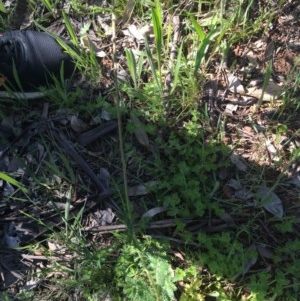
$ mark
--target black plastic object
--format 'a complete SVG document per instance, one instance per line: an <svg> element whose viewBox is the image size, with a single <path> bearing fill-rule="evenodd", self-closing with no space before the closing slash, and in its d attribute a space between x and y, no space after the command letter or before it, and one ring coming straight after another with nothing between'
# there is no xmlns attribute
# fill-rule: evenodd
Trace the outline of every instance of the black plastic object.
<svg viewBox="0 0 300 301"><path fill-rule="evenodd" d="M62 70L65 79L69 78L73 73L75 69L75 65L70 55L66 53L64 49L59 44L56 39L46 33L28 30L21 31L18 30L14 31L8 31L0 34L0 84L4 81L6 85L14 90L20 90L13 70L16 69L18 79L23 91L31 91L40 86L45 86L53 81L53 76L59 79ZM75 50L67 41L63 40L67 45ZM0 89L4 87L3 84Z"/></svg>

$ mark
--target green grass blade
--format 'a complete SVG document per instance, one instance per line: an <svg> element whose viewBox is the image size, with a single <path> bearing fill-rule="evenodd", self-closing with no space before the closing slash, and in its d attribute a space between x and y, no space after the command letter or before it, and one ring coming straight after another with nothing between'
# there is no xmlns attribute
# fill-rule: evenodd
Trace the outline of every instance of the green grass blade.
<svg viewBox="0 0 300 301"><path fill-rule="evenodd" d="M42 0L42 2L41 0L42 4L44 4L46 8L47 8L49 12L55 12L54 2L53 2L46 0Z"/></svg>
<svg viewBox="0 0 300 301"><path fill-rule="evenodd" d="M23 192L26 193L28 193L28 189L22 184L17 181L8 175L4 173L0 172L0 179L1 179L14 186L15 186Z"/></svg>
<svg viewBox="0 0 300 301"><path fill-rule="evenodd" d="M157 55L158 64L159 72L161 72L161 61L163 40L162 35L162 22L161 11L160 6L158 1L156 1L155 4L155 9L152 9L152 14L153 28L154 32L155 40Z"/></svg>
<svg viewBox="0 0 300 301"><path fill-rule="evenodd" d="M242 19L243 21L242 20L243 26L244 29L245 27L247 22L249 17L248 18L249 14L250 10L251 12L251 8L253 4L253 1L255 0L250 0L252 1L249 1L246 8L245 9L244 14Z"/></svg>
<svg viewBox="0 0 300 301"><path fill-rule="evenodd" d="M215 28L205 37L200 46L197 52L195 62L194 73L195 77L201 64L204 62L205 56L209 47L210 43L217 37L219 33L219 29Z"/></svg>
<svg viewBox="0 0 300 301"><path fill-rule="evenodd" d="M65 12L62 12L63 18L66 25L66 27L71 38L71 41L74 45L79 46L78 44L78 40L76 36L76 34L72 26L68 17Z"/></svg>
<svg viewBox="0 0 300 301"><path fill-rule="evenodd" d="M71 206L71 194L72 196L71 188L67 191L66 196L66 202L65 206L64 219L66 234L68 234L69 222Z"/></svg>
<svg viewBox="0 0 300 301"><path fill-rule="evenodd" d="M137 66L135 58L133 53L132 50L126 49L125 52L126 52L127 64L130 74L134 83L134 87L137 88Z"/></svg>
<svg viewBox="0 0 300 301"><path fill-rule="evenodd" d="M15 61L13 61L13 75L18 87L18 90L19 88L22 92L23 91L22 84L21 84L17 70L17 68L15 64Z"/></svg>
<svg viewBox="0 0 300 301"><path fill-rule="evenodd" d="M173 85L170 94L172 94L175 90L178 84L180 77L180 69L182 61L182 51L183 43L181 43L180 48L179 47L177 58L175 67L174 72L174 76Z"/></svg>
<svg viewBox="0 0 300 301"><path fill-rule="evenodd" d="M162 91L162 86L161 82L158 78L155 67L152 53L151 52L148 41L146 35L145 37L145 46L147 57L149 61L150 66L152 73L152 74L154 78L158 88Z"/></svg>
<svg viewBox="0 0 300 301"><path fill-rule="evenodd" d="M262 103L263 99L264 93L266 90L269 84L271 78L272 72L273 63L271 59L268 65L264 78L262 89L262 93L257 103L256 107L260 107Z"/></svg>
<svg viewBox="0 0 300 301"><path fill-rule="evenodd" d="M139 58L137 64L137 78L139 82L141 79L141 77L143 69L144 64L145 52L140 52L139 54Z"/></svg>
<svg viewBox="0 0 300 301"><path fill-rule="evenodd" d="M71 197L72 195L71 188L67 191L66 195L66 199L65 214L65 221L67 222L70 216L71 202Z"/></svg>
<svg viewBox="0 0 300 301"><path fill-rule="evenodd" d="M206 36L202 28L199 23L195 20L196 19L192 17L194 16L190 16L190 19L194 28L197 33L198 36L201 42L202 41L204 40Z"/></svg>

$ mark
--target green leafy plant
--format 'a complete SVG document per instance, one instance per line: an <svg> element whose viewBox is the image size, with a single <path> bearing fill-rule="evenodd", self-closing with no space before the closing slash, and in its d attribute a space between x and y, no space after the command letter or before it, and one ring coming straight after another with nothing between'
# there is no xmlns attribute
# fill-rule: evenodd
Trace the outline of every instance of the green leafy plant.
<svg viewBox="0 0 300 301"><path fill-rule="evenodd" d="M70 273L71 269L69 267L69 277L64 283L66 290L70 291L76 288L81 290L83 294L87 299L92 296L100 296L106 293L116 300L155 300L175 300L174 293L176 289L175 282L181 279L179 271L173 271L170 262L170 258L167 254L167 245L153 239L147 238L132 241L131 243L125 240L118 235L120 239L118 243L114 244L107 248L89 253L85 253L83 260L77 260L77 268L74 273Z"/></svg>
<svg viewBox="0 0 300 301"><path fill-rule="evenodd" d="M7 10L6 10L2 0L0 2L0 12L7 13Z"/></svg>
<svg viewBox="0 0 300 301"><path fill-rule="evenodd" d="M186 125L186 131L183 135L178 136L171 132L168 140L166 144L161 145L165 156L169 158L168 168L163 170L164 176L159 184L159 188L162 194L161 201L164 207L167 208L170 215L176 217L185 217L193 215L202 216L208 210L218 210L218 204L211 201L212 195L211 193L214 189L215 183L215 172L218 167L217 157L227 150L222 147L217 144L219 143L211 144L209 149L203 140L204 136L198 130L198 124L191 122Z"/></svg>
<svg viewBox="0 0 300 301"><path fill-rule="evenodd" d="M127 300L147 300L151 301L160 300L174 300L174 292L176 289L174 282L177 280L174 275L164 245L163 245L149 238L144 241L137 240L132 244L125 244L121 252L116 267L116 282L118 286L122 291Z"/></svg>
<svg viewBox="0 0 300 301"><path fill-rule="evenodd" d="M102 121L102 114L118 120L118 136L97 140L90 146L77 146L90 161L91 167L96 169L103 163L113 172L111 181L116 189L117 217L112 224L100 228L112 229L119 222L124 234L101 233L92 240L82 221L87 213L84 206L72 211L74 191L80 197L88 190L78 178L77 166L46 132L33 138L42 145L45 156L38 166L31 162L26 171L30 178L30 192L53 204L54 212L62 222L54 228L44 220L22 210L24 217L30 218L48 231L45 239L27 248L32 254L42 246L49 263L39 275L47 284L42 291L23 292L17 297L21 300L103 300L107 297L114 300L226 300L230 301L297 300L299 293L299 239L297 233L297 219L290 214L298 208L293 202L292 207L286 202L287 211L282 219L269 216L262 206L253 206L237 197L227 182L234 176L243 187L254 192L259 180L276 182L271 189L286 189L285 174L278 172L283 162L288 164L299 157L299 149L290 150L289 158L282 157L274 169L248 162L249 171L237 171L229 159L231 153L246 151L249 161L252 155L247 147L253 139L243 135L255 124L251 113L242 120L232 120L228 123L220 117L220 127L211 128L207 114L199 105L204 81L213 76L224 87L222 72L235 72L235 64L224 66L239 46L247 48L267 30L274 18L281 10L283 1L269 7L266 1L260 1L259 9L254 9L257 1L180 1L115 1L115 6L98 7L89 1L73 0L61 3L55 0L42 0L38 8L32 7L36 27L45 31L52 22L64 25L72 45L53 35L66 52L73 56L85 86L76 80L77 88L69 88L62 75L54 80L53 91L45 94L45 98L39 103L26 102L29 121L40 118L40 103L49 102L49 119L57 115L57 108L76 114L91 127ZM88 37L90 32L97 38L101 37L100 48L105 47L106 58L114 63L106 79L114 87L104 96L99 95L98 83L103 79L100 66L103 58L97 57L92 47L82 50L80 38ZM299 79L296 66L291 72L288 84L292 88L284 96L285 103L282 110L289 109L294 118L299 107L298 91ZM270 131L262 129L264 135L271 135L278 146L283 136L288 136L288 141L297 138L297 130L292 134L287 124L268 124ZM0 178L23 192L36 210L44 207L44 203L28 195L26 188L10 173L2 172ZM152 25L145 38L128 37L123 29L131 26L133 22L139 26ZM144 235L147 227L166 220L171 223L170 227L147 232L170 240L169 244ZM156 183L141 195L128 195L128 189L137 184L146 187L148 181ZM163 210L145 222L139 223L142 214L153 209ZM46 245L52 241L63 246L66 254L57 254ZM172 17L179 17L180 39L174 39ZM273 72L272 61L267 67L264 78L263 89L267 87ZM130 75L131 80L118 81L118 72L121 67ZM114 37L106 36L101 26L105 23L114 29ZM135 135L137 128L143 133L146 143ZM70 129L71 143L76 143L77 134ZM26 152L26 147L17 147L10 155L15 157L15 151ZM262 111L266 105L261 97L258 102ZM56 205L57 197L63 204L63 210ZM34 115L29 109L36 107L39 111ZM247 70L247 57L244 64L241 69ZM229 93L227 90L224 95L225 104ZM73 28L73 24L80 24L80 28ZM226 105L218 102L221 110ZM57 256L62 256L62 260L56 261ZM115 15L111 23L111 11ZM265 175L271 169L272 176ZM281 149L278 156L286 150Z"/></svg>

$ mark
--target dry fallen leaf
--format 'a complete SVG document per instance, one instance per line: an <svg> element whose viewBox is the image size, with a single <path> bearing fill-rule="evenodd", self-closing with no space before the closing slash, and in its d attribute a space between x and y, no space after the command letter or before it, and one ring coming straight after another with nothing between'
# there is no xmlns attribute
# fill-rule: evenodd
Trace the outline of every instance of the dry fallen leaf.
<svg viewBox="0 0 300 301"><path fill-rule="evenodd" d="M284 213L283 208L282 202L279 197L266 186L263 183L258 189L257 195L260 200L261 205L269 212L275 216L281 218L282 218Z"/></svg>
<svg viewBox="0 0 300 301"><path fill-rule="evenodd" d="M250 64L253 64L251 65L256 66L258 63L258 57L257 53L253 52L255 51L249 50L244 52L244 56L249 60Z"/></svg>
<svg viewBox="0 0 300 301"><path fill-rule="evenodd" d="M225 112L225 114L234 115L232 114L238 110L238 105L230 103L228 103L225 108L224 114Z"/></svg>
<svg viewBox="0 0 300 301"><path fill-rule="evenodd" d="M134 125L134 133L139 143L147 148L150 147L150 144L148 136L145 130L144 131L144 126L142 122L140 121L138 117L132 114L131 117L131 119Z"/></svg>
<svg viewBox="0 0 300 301"><path fill-rule="evenodd" d="M81 133L87 130L88 129L88 125L76 116L74 115L72 115L70 119L70 125L73 130L77 133Z"/></svg>
<svg viewBox="0 0 300 301"><path fill-rule="evenodd" d="M254 197L253 193L249 190L242 187L240 183L236 180L234 179L230 179L227 184L227 186L234 189L235 190L234 194L232 191L232 197L245 201L249 205L255 206L253 205L255 205L253 201Z"/></svg>
<svg viewBox="0 0 300 301"><path fill-rule="evenodd" d="M270 157L273 161L278 161L281 159L277 156L276 156L278 152L277 151L277 150L273 144L268 138L265 142L266 147Z"/></svg>
<svg viewBox="0 0 300 301"><path fill-rule="evenodd" d="M64 246L60 245L57 243L48 241L47 243L48 245L49 250L56 253L64 254L66 252L67 248Z"/></svg>
<svg viewBox="0 0 300 301"><path fill-rule="evenodd" d="M245 250L245 254L247 254L248 259L244 262L243 266L240 272L233 276L231 280L234 281L238 278L238 277L243 276L248 273L251 267L254 266L257 261L258 256L255 244L252 244L250 247Z"/></svg>
<svg viewBox="0 0 300 301"><path fill-rule="evenodd" d="M111 36L113 33L112 27L106 23L107 21L103 16L102 18L99 14L96 19L97 23L103 30L105 35L107 36Z"/></svg>
<svg viewBox="0 0 300 301"><path fill-rule="evenodd" d="M242 274L244 275L249 272L250 268L257 262L257 255L256 248L255 244L252 244L246 251L246 253L249 253L249 257L248 259L244 264Z"/></svg>
<svg viewBox="0 0 300 301"><path fill-rule="evenodd" d="M231 92L235 94L237 93L244 94L245 94L245 89L238 77L231 74L229 74L228 77L229 87L228 87Z"/></svg>
<svg viewBox="0 0 300 301"><path fill-rule="evenodd" d="M142 215L142 218L151 218L156 215L158 214L166 211L166 208L162 207L156 207L154 208L153 208L149 210Z"/></svg>
<svg viewBox="0 0 300 301"><path fill-rule="evenodd" d="M150 33L152 29L151 28L149 25L144 26L140 28L137 28L136 25L132 24L130 25L129 25L127 29L123 30L123 34L126 36L132 37L133 38L139 43L143 43L145 38L145 35Z"/></svg>
<svg viewBox="0 0 300 301"><path fill-rule="evenodd" d="M14 194L15 193L15 189L14 188L10 183L6 182L4 188L3 192L3 196L10 196Z"/></svg>
<svg viewBox="0 0 300 301"><path fill-rule="evenodd" d="M151 181L131 187L128 190L128 195L131 196L140 196L145 195L149 193L149 187L151 187L157 184L157 181Z"/></svg>
<svg viewBox="0 0 300 301"><path fill-rule="evenodd" d="M247 170L248 169L246 163L245 165L245 161L240 155L232 154L231 153L230 158L233 164L235 164L235 165L239 171L246 172Z"/></svg>
<svg viewBox="0 0 300 301"><path fill-rule="evenodd" d="M19 244L20 240L16 237L6 234L4 237L4 242L7 247L11 248L15 248L19 247Z"/></svg>
<svg viewBox="0 0 300 301"><path fill-rule="evenodd" d="M267 247L264 245L260 244L256 244L256 248L260 255L265 258L268 259L272 259L274 257L274 253Z"/></svg>
<svg viewBox="0 0 300 301"><path fill-rule="evenodd" d="M247 95L252 96L259 99L263 93L263 97L262 100L265 101L271 101L278 98L284 91L284 88L278 84L272 81L270 81L264 91L262 87L251 87L247 88Z"/></svg>

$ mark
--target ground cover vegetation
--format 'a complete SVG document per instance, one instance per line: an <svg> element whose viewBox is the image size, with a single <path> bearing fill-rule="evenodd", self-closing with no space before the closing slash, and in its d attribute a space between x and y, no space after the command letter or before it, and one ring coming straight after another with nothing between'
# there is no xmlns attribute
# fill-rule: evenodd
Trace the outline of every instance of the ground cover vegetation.
<svg viewBox="0 0 300 301"><path fill-rule="evenodd" d="M298 1L231 0L209 1L88 0L0 1L0 31L23 28L49 32L69 39L81 52L76 53L61 41L63 47L72 54L77 65L77 71L71 79L56 78L54 85L40 89L40 95L8 93L0 101L1 125L11 132L1 134L1 195L0 208L1 220L0 275L2 300L249 300L300 300L300 236L299 232L300 198L299 136L300 28Z"/></svg>

